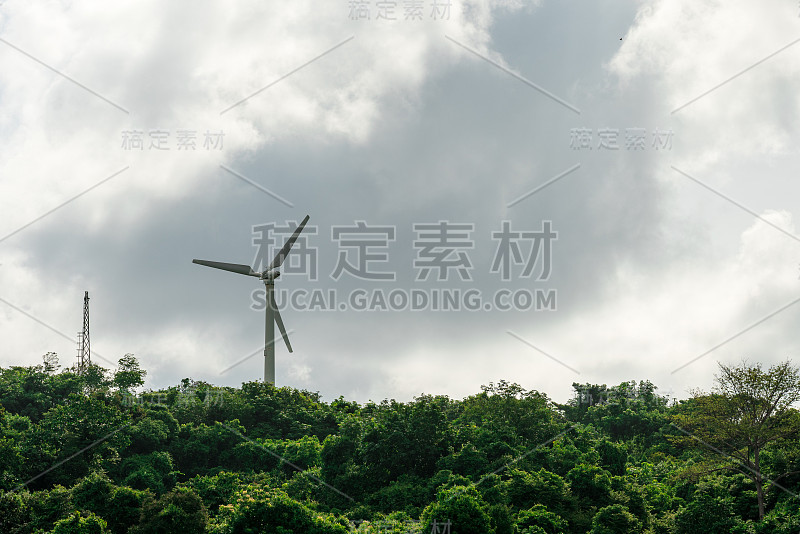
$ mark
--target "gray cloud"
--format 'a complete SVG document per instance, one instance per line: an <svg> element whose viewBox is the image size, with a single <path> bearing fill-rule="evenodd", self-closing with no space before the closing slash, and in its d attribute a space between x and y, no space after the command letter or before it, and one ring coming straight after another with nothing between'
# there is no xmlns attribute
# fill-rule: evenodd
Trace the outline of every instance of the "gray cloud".
<svg viewBox="0 0 800 534"><path fill-rule="evenodd" d="M262 360L258 354L227 372L218 373L258 349L263 340L263 313L249 309L257 280L192 265L192 257L249 264L255 256L250 228L258 224L300 219L308 212L319 233L308 241L319 248L319 281L286 275L277 283L282 289L433 288L555 288L559 294L556 312L318 312L284 309L283 317L296 351L292 356L278 345L278 382L358 399L405 398L423 392L473 394L481 384L506 378L565 400L572 381L650 380L678 392L708 382L714 358L739 358L742 352L768 359L786 356L797 348L790 335L791 309L676 376L671 370L783 304L796 284L797 246L779 232L693 185L670 168L673 164L729 192L778 225L790 228L797 208L794 182L754 182L752 173L765 172L759 147L737 154L717 141L700 142L711 116L726 114L727 100L709 100L700 114L670 115L685 89L662 72L644 69L647 35L661 35L659 22L678 15L603 2L594 6L543 5L535 9L481 5L449 27L396 25L382 32L376 23L333 19L334 9L315 15L325 29L314 36L310 25L288 23L305 9L271 21L262 51L247 12L230 11L220 20L199 16L187 32L174 29L184 12L176 8L160 13L135 52L122 53L113 82L91 65L107 65L108 54L74 50L78 74L136 109L131 119L110 117L101 104L59 87L38 120L16 77L4 83L33 130L27 138L18 124L8 128L8 141L43 161L0 158L0 169L34 172L32 186L17 178L8 182L5 206L20 206L27 218L10 211L3 224L21 224L50 205L35 194L60 160L74 162L73 181L130 164L129 176L83 197L1 245L0 290L70 331L78 328L82 290L92 294L93 347L114 359L132 351L141 359L153 388L173 384L185 376L230 385L262 377ZM413 224L441 220L475 223L474 281L414 282ZM395 284L329 278L339 253L330 228L360 221L397 227L388 267L399 272ZM558 233L551 279L502 282L488 272L496 247L490 236L505 219L519 229L533 230L549 219ZM162 154L119 150L120 129L162 127L225 128L225 150ZM65 341L34 342L39 330L4 309L6 338L15 332L15 350L33 364L46 344L69 360L73 354ZM219 118L219 111L350 35L357 37L338 51ZM739 86L739 92L769 87L775 110L797 110L783 78L772 79L766 69L759 84ZM579 115L448 40L445 33L580 109ZM776 114L763 113L754 129L775 132L775 144L794 126ZM597 129L618 128L621 147L617 152L598 150ZM772 175L790 175L797 162L796 153L771 155ZM627 128L647 128L647 147L636 152L623 147ZM573 128L593 129L592 150L569 147ZM654 129L674 130L672 150L655 150L650 139ZM220 168L221 163L293 203L293 209ZM577 164L580 168L510 208L507 204ZM507 334L509 329L580 372L579 376ZM663 51L658 64L668 69L669 54ZM399 49L395 60L378 52ZM675 64L690 64L689 50ZM68 139L61 147L49 136ZM1 364L22 363L7 356ZM57 155L43 157L54 144Z"/></svg>

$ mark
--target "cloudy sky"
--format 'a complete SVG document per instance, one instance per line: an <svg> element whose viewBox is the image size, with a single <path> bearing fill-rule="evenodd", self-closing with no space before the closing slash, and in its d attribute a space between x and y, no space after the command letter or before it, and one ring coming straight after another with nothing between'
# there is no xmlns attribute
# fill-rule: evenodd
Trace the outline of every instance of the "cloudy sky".
<svg viewBox="0 0 800 534"><path fill-rule="evenodd" d="M504 378L566 402L573 382L608 383L648 379L675 398L712 385L716 362L758 361L768 365L800 355L800 244L799 123L800 7L791 0L528 1L470 0L279 2L31 2L4 0L0 13L0 366L35 365L46 351L57 352L63 367L74 364L85 290L90 292L92 359L110 369L124 353L134 353L148 371L147 388L167 387L186 377L232 387L262 377L264 329L259 280L195 265L193 258L257 265L275 250L253 245L259 235L284 243L285 232L253 232L256 226L290 229L308 213L312 219L276 286L284 293L280 305L295 353L277 345L276 383L364 401L432 393L463 397ZM480 295L457 310L432 309L433 294ZM381 308L380 296L428 298L422 310ZM497 309L510 296L519 295L519 309ZM557 240L536 239L548 220ZM507 280L491 266L500 259L510 268ZM337 300L310 306L311 294ZM357 311L365 296L375 309ZM505 223L514 241L499 239Z"/></svg>

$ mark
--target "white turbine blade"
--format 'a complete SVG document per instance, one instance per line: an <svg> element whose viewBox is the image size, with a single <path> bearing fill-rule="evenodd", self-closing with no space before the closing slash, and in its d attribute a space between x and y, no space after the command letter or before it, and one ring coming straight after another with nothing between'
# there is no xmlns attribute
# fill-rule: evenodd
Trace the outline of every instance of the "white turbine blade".
<svg viewBox="0 0 800 534"><path fill-rule="evenodd" d="M279 311L277 307L274 295L275 294L271 294L272 302L272 307L274 311L274 315L275 321L284 340L290 353L293 352L291 345L288 339L288 336L286 331Z"/></svg>
<svg viewBox="0 0 800 534"><path fill-rule="evenodd" d="M261 275L253 271L249 265L226 263L203 260L193 259L193 263L223 270L240 274L258 277Z"/></svg>
<svg viewBox="0 0 800 534"><path fill-rule="evenodd" d="M307 215L278 253L270 264L265 270L266 271L279 267L283 262L300 233L308 221L311 216Z"/></svg>

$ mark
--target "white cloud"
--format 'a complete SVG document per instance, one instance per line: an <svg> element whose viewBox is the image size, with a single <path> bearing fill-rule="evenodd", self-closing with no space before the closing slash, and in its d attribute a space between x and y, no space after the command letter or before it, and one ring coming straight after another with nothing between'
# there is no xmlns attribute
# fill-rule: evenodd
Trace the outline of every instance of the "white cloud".
<svg viewBox="0 0 800 534"><path fill-rule="evenodd" d="M774 363L790 356L786 350L796 344L787 334L800 310L790 308L682 369L676 370L797 298L800 282L797 278L797 252L786 244L792 240L761 221L755 221L741 236L739 253L723 259L698 254L695 259L648 272L619 268L611 287L615 290L613 299L596 303L591 309L568 317L555 328L545 332L519 332L524 337L538 335L541 346L580 371L581 376L571 375L541 356L542 365L561 377L561 391L565 390L570 378L575 381L616 384L624 380L650 379L659 386L681 392L691 388L710 384L716 361L736 363L743 357L755 354L763 361ZM764 218L791 232L795 229L790 213L763 213Z"/></svg>
<svg viewBox="0 0 800 534"><path fill-rule="evenodd" d="M740 0L722 2L715 0L669 0L649 3L641 8L619 51L608 66L626 90L646 88L659 94L659 99L650 102L659 115L672 117L681 143L691 155L694 169L700 171L729 158L797 153L795 141L800 98L793 87L800 71L796 59L800 53L800 44L797 40L798 7L791 3L774 0L756 3ZM794 42L792 46L767 59L770 55Z"/></svg>
<svg viewBox="0 0 800 534"><path fill-rule="evenodd" d="M592 15L607 16L601 5L559 36L571 11L560 4L546 5L548 19L539 19L539 2L454 2L450 21L350 21L347 2L254 2L232 5L215 2L30 4L9 0L0 11L0 36L130 111L128 115L0 42L0 87L0 238L127 166L128 170L0 244L0 295L71 336L79 328L82 291L91 289L98 350L114 361L128 351L143 357L152 385L168 385L186 376L230 384L262 375L259 354L221 377L218 372L257 347L264 317L246 313L250 285L196 274L188 259L213 249L221 261L248 261L249 225L310 212L323 229L374 213L406 224L412 217L477 219L478 223L506 217L525 224L552 215L559 227L559 312L547 315L369 316L284 314L298 355L278 354L278 375L302 387L359 398L407 397L423 392L467 395L492 380L511 379L565 401L571 382L648 378L679 393L710 376L714 360L752 351L768 359L794 349L788 310L674 376L669 371L789 301L797 283L797 243L668 168L675 165L791 232L797 215L796 175L797 92L792 89L800 46L788 49L675 114L670 111L796 38L796 15L787 3L661 1L642 5L623 42L590 43L602 36ZM592 155L568 150L569 129L583 123L591 127L673 127L675 151ZM72 344L2 304L0 330L10 352L0 363L35 363L49 349L73 359ZM580 118L446 39L446 35L570 99L584 111ZM131 129L171 131L171 151L122 149L122 131ZM582 169L510 211L503 204L580 161ZM218 167L222 163L293 201L292 211ZM579 376L505 334L508 327L581 372ZM176 130L197 129L199 146L193 153L175 150ZM225 113L221 112L352 36L352 40ZM207 151L200 147L205 129L225 131L223 151ZM552 59L544 46L555 42L569 62ZM632 8L617 7L615 25L624 23ZM553 32L547 36L528 30L528 25Z"/></svg>

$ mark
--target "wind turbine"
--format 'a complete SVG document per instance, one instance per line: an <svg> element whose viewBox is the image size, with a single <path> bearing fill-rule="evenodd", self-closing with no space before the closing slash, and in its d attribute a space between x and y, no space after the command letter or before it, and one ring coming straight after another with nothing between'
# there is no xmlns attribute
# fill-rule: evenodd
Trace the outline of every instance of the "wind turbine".
<svg viewBox="0 0 800 534"><path fill-rule="evenodd" d="M249 265L225 263L203 260L193 259L193 263L241 274L260 278L265 283L266 293L266 318L264 358L264 382L275 383L275 359L274 344L275 336L274 327L276 323L290 353L293 351L274 297L274 281L281 273L275 269L281 266L285 259L310 217L307 215L303 220L272 261L263 272L255 272Z"/></svg>

